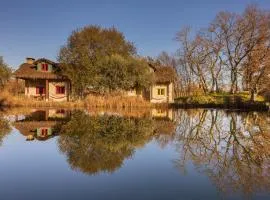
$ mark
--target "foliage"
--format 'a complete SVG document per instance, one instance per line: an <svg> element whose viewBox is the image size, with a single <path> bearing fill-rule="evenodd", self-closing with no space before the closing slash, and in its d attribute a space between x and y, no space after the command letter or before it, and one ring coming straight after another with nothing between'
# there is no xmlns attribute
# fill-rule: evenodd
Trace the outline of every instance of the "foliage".
<svg viewBox="0 0 270 200"><path fill-rule="evenodd" d="M212 92L220 92L222 88L234 94L242 90L248 90L251 94L251 100L254 100L254 93L256 93L265 87L265 78L269 79L270 67L269 63L270 57L269 51L270 37L270 12L260 9L257 6L249 5L243 13L224 12L224 11L219 12L214 20L205 28L193 34L190 27L186 27L177 33L177 41L181 44L177 52L179 60L178 66L181 79L184 83L186 90L190 91L190 85L195 84L199 85L203 90L205 94Z"/></svg>
<svg viewBox="0 0 270 200"><path fill-rule="evenodd" d="M136 54L136 50L133 44L125 39L124 35L115 28L102 28L98 26L87 26L72 32L68 39L67 44L60 49L58 61L61 63L61 73L67 76L71 79L73 86L73 92L82 97L89 90L93 90L99 93L109 92L113 90L129 89L133 87L141 87L149 84L145 74L147 67L145 62L134 57Z"/></svg>
<svg viewBox="0 0 270 200"><path fill-rule="evenodd" d="M151 78L150 72L148 69L148 63L143 60L135 59L131 57L125 59L124 57L114 54L116 55L108 56L98 62L97 67L98 65L97 73L99 74L97 80L98 85L94 88L99 91L106 91L107 88L111 92L123 89L124 90L128 90L134 88L141 89L151 84Z"/></svg>
<svg viewBox="0 0 270 200"><path fill-rule="evenodd" d="M11 70L8 66L8 65L4 63L3 57L0 56L0 88L2 88L9 79L11 75Z"/></svg>
<svg viewBox="0 0 270 200"><path fill-rule="evenodd" d="M143 146L151 137L153 133L151 120L146 118L139 119L105 115L103 116L90 116L81 111L77 111L72 114L71 120L62 126L60 130L59 146L61 151L65 153L72 168L77 169L86 173L93 174L100 172L112 172L121 166L124 159L130 157L133 153L136 147Z"/></svg>
<svg viewBox="0 0 270 200"><path fill-rule="evenodd" d="M194 107L198 106L207 107L215 107L228 108L249 109L253 110L254 109L262 110L266 110L268 109L265 103L265 100L263 96L261 96L257 95L254 102L250 102L250 94L247 92L242 92L237 94L223 93L214 93L202 95L198 95L181 97L175 99L176 105L181 106L186 106L190 107L194 106Z"/></svg>
<svg viewBox="0 0 270 200"><path fill-rule="evenodd" d="M0 115L0 145L2 144L3 140L4 137L8 135L11 130L10 126L7 120L3 119Z"/></svg>

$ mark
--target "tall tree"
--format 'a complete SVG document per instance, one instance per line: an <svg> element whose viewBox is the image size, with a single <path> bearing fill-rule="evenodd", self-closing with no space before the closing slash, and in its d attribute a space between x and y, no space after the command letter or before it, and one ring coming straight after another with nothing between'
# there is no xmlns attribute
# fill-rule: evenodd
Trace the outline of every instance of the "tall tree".
<svg viewBox="0 0 270 200"><path fill-rule="evenodd" d="M134 66L134 62L137 61L136 57L136 49L133 44L125 39L124 35L115 28L102 28L98 26L87 26L72 32L67 41L66 45L60 49L58 60L62 65L62 73L70 78L73 84L74 92L80 96L84 96L85 89L90 88L98 92L126 89L127 84L131 87L139 83L137 78L132 84L128 79L129 75L128 72L132 71ZM137 63L142 71L145 71L145 64L140 59ZM139 75L143 74L141 71ZM118 73L120 76L116 77Z"/></svg>
<svg viewBox="0 0 270 200"><path fill-rule="evenodd" d="M265 21L261 21L260 13L263 12L257 8L253 6L248 6L245 11L242 15L237 14L228 12L220 12L215 19L212 24L212 29L215 34L222 40L224 45L222 58L225 64L230 71L231 86L230 93L235 93L238 89L239 75L242 69L244 63L248 56L256 47L256 46L262 42L262 38L258 31Z"/></svg>
<svg viewBox="0 0 270 200"><path fill-rule="evenodd" d="M245 89L249 91L251 95L251 101L255 101L255 94L260 91L259 86L261 90L265 88L266 84L270 81L270 27L270 13L264 12L260 10L256 7L249 7L246 11L246 16L249 20L249 23L252 23L254 28L256 28L256 33L258 38L260 38L254 47L254 48L247 56L247 58L244 64L243 74L243 78L244 84Z"/></svg>
<svg viewBox="0 0 270 200"><path fill-rule="evenodd" d="M177 35L176 39L180 42L181 47L179 50L180 61L187 71L189 71L188 75L193 77L189 78L197 82L206 94L209 90L209 88L207 82L207 76L205 67L207 66L206 63L207 58L209 55L209 49L208 47L204 45L204 41L202 37L200 35L196 35L194 39L190 37L191 29L189 28L184 28L184 29L177 33Z"/></svg>
<svg viewBox="0 0 270 200"><path fill-rule="evenodd" d="M270 27L270 12L260 9L253 5L249 5L242 14L238 14L230 12L219 12L216 17L207 29L202 29L194 34L192 33L190 28L185 28L178 32L176 38L180 43L180 47L178 51L180 59L179 71L183 73L182 79L186 80L189 85L195 84L200 86L205 93L220 91L220 83L227 83L230 88L230 92L234 94L241 89L246 89L250 91L252 101L254 98L254 93L258 91L258 87L265 88L264 80L269 76L267 75L269 64ZM244 86L244 88L241 88L241 81Z"/></svg>
<svg viewBox="0 0 270 200"><path fill-rule="evenodd" d="M178 60L175 55L169 55L167 52L163 51L158 56L156 60L156 62L163 66L170 67L172 67L174 69L176 76L176 78L174 80L174 93L177 98L179 92L181 89L181 76L178 70L179 61Z"/></svg>

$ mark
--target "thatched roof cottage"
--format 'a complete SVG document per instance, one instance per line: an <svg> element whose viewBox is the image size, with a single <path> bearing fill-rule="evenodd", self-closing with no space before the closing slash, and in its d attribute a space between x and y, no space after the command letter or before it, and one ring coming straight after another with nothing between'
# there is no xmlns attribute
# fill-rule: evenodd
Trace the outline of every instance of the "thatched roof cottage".
<svg viewBox="0 0 270 200"><path fill-rule="evenodd" d="M150 88L150 102L155 103L173 103L174 101L174 81L175 81L177 77L175 72L173 68L169 66L156 66L150 65L151 68L154 74L154 82L152 86Z"/></svg>
<svg viewBox="0 0 270 200"><path fill-rule="evenodd" d="M59 68L59 64L44 58L39 59L35 60L34 58L26 58L26 62L21 65L18 70L16 70L14 74L17 79L21 79L25 80L25 94L26 96L40 99L58 101L68 101L70 95L71 83L68 78L60 75L56 73Z"/></svg>
<svg viewBox="0 0 270 200"><path fill-rule="evenodd" d="M38 59L36 60L32 58L26 58L26 62L22 64L19 68L14 74L17 79L21 79L25 80L25 95L29 97L40 99L56 101L68 101L70 97L71 91L71 84L70 80L66 77L56 73L59 69L60 65L59 64L44 58ZM127 96L141 96L152 103L173 103L174 99L174 91L173 93L174 82L176 78L176 74L173 68L168 66L155 66L149 63L149 70L153 73L154 81L150 88L145 88L145 91L131 90L127 92Z"/></svg>

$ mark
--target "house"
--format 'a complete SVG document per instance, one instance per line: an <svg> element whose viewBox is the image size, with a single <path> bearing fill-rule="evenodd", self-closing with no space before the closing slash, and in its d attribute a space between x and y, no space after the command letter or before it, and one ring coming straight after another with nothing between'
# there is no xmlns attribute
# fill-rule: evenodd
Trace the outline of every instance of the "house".
<svg viewBox="0 0 270 200"><path fill-rule="evenodd" d="M151 110L151 115L153 119L161 120L165 120L174 121L175 119L175 114L173 109L170 109L154 108L152 109Z"/></svg>
<svg viewBox="0 0 270 200"><path fill-rule="evenodd" d="M66 77L56 73L59 69L60 65L59 64L44 58L39 59L35 60L34 58L26 58L26 62L22 64L19 68L14 74L17 79L21 79L25 80L25 95L33 98L40 99L48 101L69 101L70 96L71 92L71 84L70 80ZM176 73L172 67L162 66L156 66L152 64L149 64L149 69L151 73L153 73L154 80L152 85L150 87L143 90L133 89L129 91L125 91L127 96L139 96L153 103L174 103L174 81L176 78Z"/></svg>
<svg viewBox="0 0 270 200"><path fill-rule="evenodd" d="M149 64L149 67L150 73L153 73L153 80L154 78L152 85L148 88L143 89L145 90L132 89L124 93L128 96L135 96L143 98L146 100L150 101L152 103L173 103L174 101L174 82L177 78L175 70L172 67L168 66L156 66L152 64Z"/></svg>
<svg viewBox="0 0 270 200"><path fill-rule="evenodd" d="M15 128L26 138L30 136L31 136L31 138L43 141L47 140L53 137L58 135L58 129L61 125L61 123L68 121L70 116L70 112L69 111L50 109L48 110L37 110L33 112L29 115L22 119L18 119L13 123Z"/></svg>
<svg viewBox="0 0 270 200"><path fill-rule="evenodd" d="M16 79L21 79L25 80L25 95L28 97L32 97L38 99L43 99L47 101L69 101L71 87L71 83L69 79L56 73L59 68L59 64L44 58L39 59L35 60L34 58L26 58L26 62L20 65L19 69L14 72Z"/></svg>
<svg viewBox="0 0 270 200"><path fill-rule="evenodd" d="M150 93L149 97L151 103L173 103L174 101L174 82L176 78L176 74L173 68L168 66L158 66L150 65L151 70L154 76L154 81L152 85L150 87Z"/></svg>

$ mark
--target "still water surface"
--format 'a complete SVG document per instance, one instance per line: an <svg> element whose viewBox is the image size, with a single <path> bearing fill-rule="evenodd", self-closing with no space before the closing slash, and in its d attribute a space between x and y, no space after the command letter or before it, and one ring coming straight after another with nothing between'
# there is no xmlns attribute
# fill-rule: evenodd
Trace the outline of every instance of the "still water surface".
<svg viewBox="0 0 270 200"><path fill-rule="evenodd" d="M140 111L136 110L118 111L80 110L73 111L52 109L40 110L27 109L29 110L9 110L0 113L0 190L1 198L6 200L15 199L21 200L36 199L91 199L95 200L108 199L126 200L143 199L246 199L270 199L270 113L245 112L239 113L221 110L161 110L157 109ZM33 136L31 141L26 140L28 136Z"/></svg>

